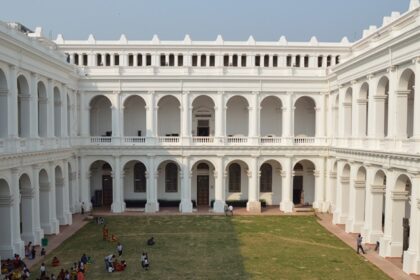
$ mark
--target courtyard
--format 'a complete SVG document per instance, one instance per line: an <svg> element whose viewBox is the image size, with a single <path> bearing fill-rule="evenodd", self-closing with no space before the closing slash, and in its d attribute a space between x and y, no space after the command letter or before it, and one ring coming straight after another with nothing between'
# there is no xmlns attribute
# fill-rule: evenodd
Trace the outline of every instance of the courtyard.
<svg viewBox="0 0 420 280"><path fill-rule="evenodd" d="M322 227L313 216L236 216L232 217L216 216L111 216L105 218L110 234L114 234L124 246L123 258L128 264L127 269L122 272L106 273L104 265L103 257L116 252L116 242L102 241L102 226L94 223L89 223L52 252L48 252L46 260L48 274L53 273L57 275L61 268L68 269L85 253L93 258L95 263L90 265L86 274L86 279L267 279L389 279L384 273L358 255L348 246ZM144 271L140 264L140 255L144 250L148 253L150 261L150 271ZM61 265L56 268L51 268L51 260L55 255L60 259ZM31 280L39 276L39 264L32 268ZM156 246L146 246L146 240L152 236L156 238Z"/></svg>

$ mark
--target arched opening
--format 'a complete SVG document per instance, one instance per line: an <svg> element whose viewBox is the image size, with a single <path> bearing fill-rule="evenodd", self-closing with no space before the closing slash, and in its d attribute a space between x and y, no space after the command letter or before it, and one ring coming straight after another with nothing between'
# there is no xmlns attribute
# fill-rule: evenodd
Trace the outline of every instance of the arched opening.
<svg viewBox="0 0 420 280"><path fill-rule="evenodd" d="M8 134L8 89L7 80L5 75L3 71L0 69L0 138L6 138Z"/></svg>
<svg viewBox="0 0 420 280"><path fill-rule="evenodd" d="M400 113L402 114L406 114L406 134L409 139L413 136L414 118L414 112L415 86L414 88L415 82L415 73L410 69L406 69L402 74L400 79L399 86L400 91L403 95L407 95L407 108L403 109ZM397 118L397 121L400 121L404 118Z"/></svg>
<svg viewBox="0 0 420 280"><path fill-rule="evenodd" d="M99 160L92 163L90 167L90 191L91 199L93 207L104 207L110 209L113 202L113 184L112 169L111 165L107 162L102 160Z"/></svg>
<svg viewBox="0 0 420 280"><path fill-rule="evenodd" d="M127 98L124 103L124 136L147 136L146 129L146 104L144 99L136 95L134 95Z"/></svg>
<svg viewBox="0 0 420 280"><path fill-rule="evenodd" d="M260 199L266 202L267 205L280 205L282 198L282 183L281 172L282 168L280 162L273 160L268 160L261 165L260 170L259 187L260 195Z"/></svg>
<svg viewBox="0 0 420 280"><path fill-rule="evenodd" d="M13 249L12 242L13 244L12 227L12 204L13 202L10 190L9 185L6 180L0 178L0 218L2 222L2 226L0 228L0 255L2 259L12 258L13 254Z"/></svg>
<svg viewBox="0 0 420 280"><path fill-rule="evenodd" d="M112 136L112 113L111 108L112 104L108 98L102 95L100 95L93 98L90 103L90 136Z"/></svg>
<svg viewBox="0 0 420 280"><path fill-rule="evenodd" d="M157 196L160 207L178 207L180 203L181 196L181 192L180 185L181 187L180 167L175 161L167 160L159 164L157 171L158 175Z"/></svg>
<svg viewBox="0 0 420 280"><path fill-rule="evenodd" d="M215 194L214 190L215 182L214 174L215 168L211 162L204 160L200 160L193 165L192 170L191 195L191 197L195 200L198 207L202 206L205 208L210 206L211 201L215 199Z"/></svg>
<svg viewBox="0 0 420 280"><path fill-rule="evenodd" d="M147 170L145 165L140 161L134 160L126 163L124 167L124 197L124 201L127 208L145 208L147 201L147 180L146 176Z"/></svg>
<svg viewBox="0 0 420 280"><path fill-rule="evenodd" d="M365 82L366 83L363 83L360 89L358 103L359 112L358 113L359 118L358 129L358 135L361 136L368 136L369 124L369 84Z"/></svg>
<svg viewBox="0 0 420 280"><path fill-rule="evenodd" d="M180 118L180 102L176 97L168 95L170 96L165 96L160 99L158 103L158 136L171 136L178 137L180 133L180 125L181 127Z"/></svg>
<svg viewBox="0 0 420 280"><path fill-rule="evenodd" d="M352 99L353 93L352 88L348 88L345 94L345 96L343 104L342 104L344 108L344 136L347 137L351 137L352 135Z"/></svg>
<svg viewBox="0 0 420 280"><path fill-rule="evenodd" d="M249 191L248 189L249 185L248 175L248 165L244 162L240 160L234 160L227 165L226 170L228 175L226 179L228 180L225 183L227 187L226 190L227 193L226 198L227 203L229 204L229 201L240 201L244 202L243 205L245 208L245 203L248 199L248 195Z"/></svg>
<svg viewBox="0 0 420 280"><path fill-rule="evenodd" d="M315 102L312 98L304 96L299 98L295 103L294 124L294 133L295 137L314 137L316 132L316 115L315 106L316 108Z"/></svg>
<svg viewBox="0 0 420 280"><path fill-rule="evenodd" d="M297 206L311 206L315 200L315 179L314 174L315 166L313 162L308 160L301 160L294 165L293 172L293 203Z"/></svg>
<svg viewBox="0 0 420 280"><path fill-rule="evenodd" d="M55 179L55 188L56 206L56 216L60 223L61 224L65 224L64 209L65 202L64 191L64 178L62 169L60 166L56 166L54 171Z"/></svg>
<svg viewBox="0 0 420 280"><path fill-rule="evenodd" d="M29 87L28 83L26 79L23 75L20 75L17 80L18 100L18 136L25 138L29 137L30 133L30 96Z"/></svg>
<svg viewBox="0 0 420 280"><path fill-rule="evenodd" d="M388 78L384 76L379 81L377 89L377 95L375 99L376 106L375 124L377 131L376 136L381 137L388 137L388 112L389 90L389 82Z"/></svg>
<svg viewBox="0 0 420 280"><path fill-rule="evenodd" d="M226 120L226 132L229 137L236 136L248 136L248 125L249 119L248 121L249 116L248 107L249 106L248 102L245 97L239 96L234 96L229 99L227 103Z"/></svg>
<svg viewBox="0 0 420 280"><path fill-rule="evenodd" d="M215 111L214 109L215 105L213 101L210 97L206 96L200 96L195 98L192 104L193 109L192 110L192 131L194 136L204 137L213 136L215 132Z"/></svg>
<svg viewBox="0 0 420 280"><path fill-rule="evenodd" d="M273 96L266 97L261 103L260 120L260 136L278 137L282 137L282 104L281 100L277 97Z"/></svg>
<svg viewBox="0 0 420 280"><path fill-rule="evenodd" d="M60 91L56 86L54 89L54 136L56 137L60 137L61 135L61 114L62 106L61 95Z"/></svg>
<svg viewBox="0 0 420 280"><path fill-rule="evenodd" d="M47 129L48 123L47 119L48 113L48 100L47 95L46 88L43 82L39 81L37 86L38 92L38 133L39 137L47 137Z"/></svg>
<svg viewBox="0 0 420 280"><path fill-rule="evenodd" d="M32 185L29 176L26 174L22 174L19 179L19 185L20 199L19 203L20 209L19 214L20 212L20 221L19 219L20 227L20 231L21 239L27 242L31 241L34 242L34 229L33 231L34 222L33 217L34 219L33 207L34 201Z"/></svg>

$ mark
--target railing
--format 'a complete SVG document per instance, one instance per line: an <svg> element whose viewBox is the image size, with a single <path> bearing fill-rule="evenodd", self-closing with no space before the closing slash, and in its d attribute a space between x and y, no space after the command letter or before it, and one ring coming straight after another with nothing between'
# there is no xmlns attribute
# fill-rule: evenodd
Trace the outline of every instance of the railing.
<svg viewBox="0 0 420 280"><path fill-rule="evenodd" d="M260 137L260 143L263 144L281 144L282 142L282 137Z"/></svg>
<svg viewBox="0 0 420 280"><path fill-rule="evenodd" d="M146 143L146 137L124 137L124 143L138 144L139 143L141 144Z"/></svg>
<svg viewBox="0 0 420 280"><path fill-rule="evenodd" d="M242 137L244 136L237 137L233 136L231 137L227 137L227 143L232 144L244 144L248 142L248 137Z"/></svg>
<svg viewBox="0 0 420 280"><path fill-rule="evenodd" d="M168 144L179 143L179 137L173 136L169 136L161 137L162 136L158 137L158 142L161 143Z"/></svg>
<svg viewBox="0 0 420 280"><path fill-rule="evenodd" d="M193 136L192 138L192 142L195 144L213 144L214 142L214 137L207 137Z"/></svg>
<svg viewBox="0 0 420 280"><path fill-rule="evenodd" d="M91 143L99 144L103 143L107 143L107 144L112 142L112 137L93 136L95 137L91 137L90 140Z"/></svg>
<svg viewBox="0 0 420 280"><path fill-rule="evenodd" d="M300 145L301 144L315 144L315 142L316 138L314 137L295 137L294 140L294 144Z"/></svg>

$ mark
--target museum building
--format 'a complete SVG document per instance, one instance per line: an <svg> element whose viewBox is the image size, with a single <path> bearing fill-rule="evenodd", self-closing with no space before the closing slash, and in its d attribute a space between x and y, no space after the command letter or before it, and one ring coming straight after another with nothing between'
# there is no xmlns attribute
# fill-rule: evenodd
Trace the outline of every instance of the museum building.
<svg viewBox="0 0 420 280"><path fill-rule="evenodd" d="M285 36L274 42L256 42L251 35L247 41L225 41L219 34L215 41L193 41L187 34L182 41L164 41L155 36L149 41L128 40L124 34L116 41L96 40L92 34L87 40L66 40L61 34L54 40L46 39L40 27L33 31L18 23L0 22L0 221L0 257L5 258L17 253L23 255L24 242L40 243L45 234L59 234L59 226L72 224L72 214L97 207L118 213L130 210L156 212L165 207L176 207L184 214L207 208L209 212L223 213L226 203L246 207L247 211L259 213L266 207L278 207L278 211L290 213L303 206L333 214L333 224L344 224L346 232L362 234L366 243L380 242L380 255L384 257L403 257L403 270L408 273L420 274L420 95L420 0L411 0L409 9L402 14L395 12L383 18L382 27L370 26L359 40L351 42L345 37L339 42L319 42L314 36L307 42L288 42Z"/></svg>

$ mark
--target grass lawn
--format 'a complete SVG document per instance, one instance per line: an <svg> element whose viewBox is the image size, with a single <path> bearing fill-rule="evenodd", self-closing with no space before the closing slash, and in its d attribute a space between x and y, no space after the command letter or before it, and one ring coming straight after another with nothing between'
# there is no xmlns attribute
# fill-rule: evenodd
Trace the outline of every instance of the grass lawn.
<svg viewBox="0 0 420 280"><path fill-rule="evenodd" d="M216 216L161 216L127 217L118 216L105 218L111 233L117 235L124 247L123 259L129 264L125 272L106 273L104 266L104 257L116 251L116 244L102 240L102 227L93 223L88 224L54 251L48 254L46 261L48 274L54 272L57 276L58 270L50 266L53 256L58 256L64 269L68 269L84 253L93 257L96 263L90 266L86 276L88 280L102 279L241 279L389 279L385 274L359 256L350 248L321 227L313 216L285 216L279 217L255 216L238 216L234 217ZM150 261L150 271L142 271L140 264L140 256L142 251L148 252ZM156 246L146 247L146 240L151 236L155 236ZM39 276L39 265L32 269L32 280Z"/></svg>

